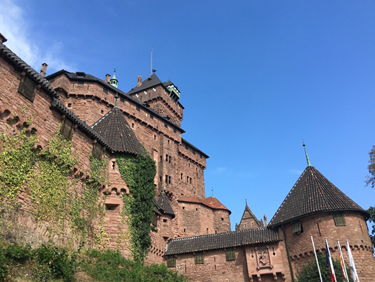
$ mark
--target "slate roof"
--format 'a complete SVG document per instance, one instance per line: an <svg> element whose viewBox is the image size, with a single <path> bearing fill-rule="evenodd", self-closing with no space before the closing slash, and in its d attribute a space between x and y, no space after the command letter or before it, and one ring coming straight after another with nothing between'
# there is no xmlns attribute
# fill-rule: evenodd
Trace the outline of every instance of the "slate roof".
<svg viewBox="0 0 375 282"><path fill-rule="evenodd" d="M159 78L154 74L153 74L147 78L143 81L141 86L139 87L135 87L130 90L127 94L131 95L132 94L139 92L157 85L163 84Z"/></svg>
<svg viewBox="0 0 375 282"><path fill-rule="evenodd" d="M303 217L318 213L340 211L356 211L361 213L367 217L368 213L341 191L326 178L313 166L308 166L299 178L267 226L272 227L281 225Z"/></svg>
<svg viewBox="0 0 375 282"><path fill-rule="evenodd" d="M58 97L57 93L55 91L46 78L43 77L25 62L14 53L6 46L4 44L0 43L0 54L1 54L12 62L25 72L26 74L38 84L40 84L46 91L47 89L48 94L54 97Z"/></svg>
<svg viewBox="0 0 375 282"><path fill-rule="evenodd" d="M278 231L279 230L262 227L263 228L245 230L222 233L191 237L171 240L167 245L165 255L172 255L195 252L236 247L248 245L261 244L281 241Z"/></svg>
<svg viewBox="0 0 375 282"><path fill-rule="evenodd" d="M173 219L175 216L175 214L171 206L168 198L164 192L162 192L159 197L159 199L154 199L154 201L156 205L158 210L163 214L167 214L172 216Z"/></svg>
<svg viewBox="0 0 375 282"><path fill-rule="evenodd" d="M105 139L108 144L114 152L124 152L134 154L144 154L144 149L127 122L122 112L119 108L115 107L111 110L92 126L92 129Z"/></svg>
<svg viewBox="0 0 375 282"><path fill-rule="evenodd" d="M213 197L209 197L201 199L201 198L190 196L182 196L178 198L179 203L180 202L183 202L196 203L204 205L212 209L223 210L225 210L229 212L230 215L231 213L231 211L224 206L217 198Z"/></svg>
<svg viewBox="0 0 375 282"><path fill-rule="evenodd" d="M209 156L193 145L186 140L182 138L181 139L182 144L185 144L189 146L198 152L202 154L205 158L209 158Z"/></svg>

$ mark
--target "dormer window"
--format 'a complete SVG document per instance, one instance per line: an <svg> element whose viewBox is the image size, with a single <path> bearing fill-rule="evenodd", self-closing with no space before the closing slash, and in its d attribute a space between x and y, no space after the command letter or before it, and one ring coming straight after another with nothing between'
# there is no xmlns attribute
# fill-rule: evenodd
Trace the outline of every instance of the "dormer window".
<svg viewBox="0 0 375 282"><path fill-rule="evenodd" d="M35 95L35 90L36 84L31 78L26 75L22 77L18 90L18 92L24 96L32 102L33 102Z"/></svg>

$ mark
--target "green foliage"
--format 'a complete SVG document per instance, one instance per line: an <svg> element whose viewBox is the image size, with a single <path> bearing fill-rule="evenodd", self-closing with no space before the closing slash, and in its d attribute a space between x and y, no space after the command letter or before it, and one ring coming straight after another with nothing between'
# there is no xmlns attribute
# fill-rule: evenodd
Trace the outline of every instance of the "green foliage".
<svg viewBox="0 0 375 282"><path fill-rule="evenodd" d="M87 253L89 258L82 267L89 273L91 277L98 281L112 281L143 282L182 282L187 281L185 277L167 269L167 268L164 264L158 265L143 266L139 261L131 261L127 260L117 251L112 251L108 250L104 252L100 252L93 250Z"/></svg>
<svg viewBox="0 0 375 282"><path fill-rule="evenodd" d="M73 179L72 175L73 169L78 163L78 155L73 149L71 141L64 138L58 129L48 142L43 151L36 150L39 140L34 135L28 136L25 128L16 134L8 135L1 131L0 138L0 192L0 211L6 209L9 214L18 212L20 205L16 200L22 191L31 199L32 208L30 212L35 215L36 219L47 221L56 225L49 229L50 233L57 232L59 227L63 229L67 222L70 226L73 235L77 235L75 239L84 240L89 236L96 239L96 243L101 244L105 232L94 230L95 220L101 221L104 216L104 204L100 200L99 187L105 183L105 172L107 161L106 156L100 161L90 156L90 162L92 173L91 178L82 180L78 178ZM31 124L31 118L29 118L27 124Z"/></svg>
<svg viewBox="0 0 375 282"><path fill-rule="evenodd" d="M125 181L129 189L130 193L129 197L123 197L124 201L124 210L123 215L128 216L128 227L131 237L131 248L134 260L143 263L148 247L151 246L151 237L150 239L151 224L153 216L153 200L155 196L154 187L154 179L156 172L156 167L154 161L146 154L146 156L138 155L136 156L128 154L117 154L116 158L121 176Z"/></svg>
<svg viewBox="0 0 375 282"><path fill-rule="evenodd" d="M370 215L369 220L369 221L371 224L371 233L370 235L373 246L375 247L375 207L371 206L367 211L368 211Z"/></svg>
<svg viewBox="0 0 375 282"><path fill-rule="evenodd" d="M297 276L298 282L316 282L320 281L319 274L315 258L309 262L308 265L304 265L303 269L301 271ZM328 265L326 261L326 256L322 254L318 254L318 259L321 272L323 281L331 281L330 270ZM337 282L347 282L344 280L339 260L332 259L333 263ZM350 275L350 271L348 267L347 270L349 277ZM352 279L350 276L350 282Z"/></svg>
<svg viewBox="0 0 375 282"><path fill-rule="evenodd" d="M375 147L374 145L369 153L370 158L368 167L369 173L370 174L367 178L366 182L366 186L371 185L371 189L375 187ZM371 207L367 210L370 214L369 222L372 223L372 228L370 237L373 245L375 248L375 207Z"/></svg>
<svg viewBox="0 0 375 282"><path fill-rule="evenodd" d="M187 281L185 277L167 269L164 264L158 265L144 266L138 262L127 260L117 251L112 251L108 250L103 252L91 249L84 253L79 253L82 246L77 250L69 251L64 248L59 248L49 245L43 245L37 249L31 250L29 246L10 245L6 246L0 244L0 281L19 281L15 278L24 278L24 272L28 273L31 280L26 281L54 281L56 280L68 282L75 281L74 273L84 271L95 281L157 282L182 282Z"/></svg>

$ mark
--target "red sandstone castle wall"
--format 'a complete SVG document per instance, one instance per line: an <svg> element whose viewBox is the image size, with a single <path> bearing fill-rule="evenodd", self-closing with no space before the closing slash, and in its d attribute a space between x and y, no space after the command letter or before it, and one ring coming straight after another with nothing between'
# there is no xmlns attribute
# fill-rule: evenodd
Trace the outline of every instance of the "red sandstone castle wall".
<svg viewBox="0 0 375 282"><path fill-rule="evenodd" d="M374 281L375 261L373 254L373 247L368 232L367 226L361 214L353 212L344 212L346 226L335 226L332 214L328 213L311 216L302 219L303 233L297 235L292 232L292 223L285 226L286 237L292 262L293 271L295 276L302 268L302 266L315 259L312 246L310 234L314 235L313 236L316 249L323 253L325 252L325 242L324 238L327 237L329 246L331 250L331 255L338 260L338 252L337 239L339 240L343 251L344 258L348 263L348 258L346 248L346 240L350 240L349 241L358 272L360 281ZM283 236L282 228L280 228L280 234Z"/></svg>

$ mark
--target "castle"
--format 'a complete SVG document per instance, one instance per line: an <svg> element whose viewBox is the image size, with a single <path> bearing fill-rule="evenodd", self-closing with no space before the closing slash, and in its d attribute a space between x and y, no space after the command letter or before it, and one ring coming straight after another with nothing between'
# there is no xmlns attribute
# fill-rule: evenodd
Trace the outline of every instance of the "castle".
<svg viewBox="0 0 375 282"><path fill-rule="evenodd" d="M22 111L33 118L32 128L27 130L39 137L41 150L58 128L66 139L71 139L74 148L80 152L77 163L72 173L80 179L90 178L90 155L101 159L102 154L107 154L106 174L108 181L100 190L106 211L104 217L103 229L108 236L106 247L117 249L130 258L130 247L125 237L121 239L123 198L129 196L129 187L121 176L118 163L115 156L119 153L138 155L143 153L143 147L154 161L157 169L154 181L155 191L153 224L158 232L151 232L151 243L146 262L151 263L165 263L169 268L191 277L193 281L294 281L302 266L314 259L310 234L315 238L316 249L323 253L325 249L324 237L328 238L332 255L338 257L337 238L341 243L345 259L348 260L345 240L349 240L353 255L361 281L372 281L375 268L372 245L366 223L369 215L323 176L315 167L308 165L268 224L266 220L260 222L246 204L242 218L235 231L230 230L230 211L215 197L205 197L204 172L208 155L183 138L181 124L184 108L180 102L180 89L171 81L162 82L154 73L143 80L139 75L133 88L127 92L120 91L116 74L105 76L103 80L84 72L70 72L62 70L46 77L47 65L43 64L39 74L3 44L7 40L0 33L0 129L7 134L15 134L28 124L16 114ZM46 225L34 221L27 213L28 200L21 197L19 203L23 212L21 217L17 219L25 242L33 240L42 243L47 241ZM55 241L63 240L57 236Z"/></svg>

